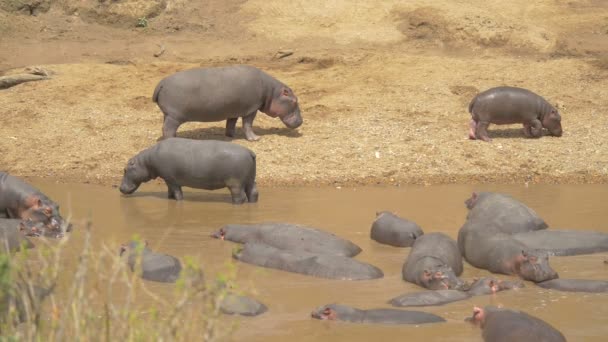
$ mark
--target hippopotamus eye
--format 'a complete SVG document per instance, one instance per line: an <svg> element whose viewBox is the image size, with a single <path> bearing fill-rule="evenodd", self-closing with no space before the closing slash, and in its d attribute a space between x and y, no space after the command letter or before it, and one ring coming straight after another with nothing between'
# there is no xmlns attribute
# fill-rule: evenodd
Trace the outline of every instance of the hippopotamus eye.
<svg viewBox="0 0 608 342"><path fill-rule="evenodd" d="M326 308L323 310L323 314L325 315L329 315L331 314L331 310L330 308Z"/></svg>

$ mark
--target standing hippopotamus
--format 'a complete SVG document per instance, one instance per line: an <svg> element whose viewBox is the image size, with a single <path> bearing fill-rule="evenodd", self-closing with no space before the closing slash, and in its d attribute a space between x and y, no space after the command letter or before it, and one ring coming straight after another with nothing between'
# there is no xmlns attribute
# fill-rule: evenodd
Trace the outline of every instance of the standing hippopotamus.
<svg viewBox="0 0 608 342"><path fill-rule="evenodd" d="M411 247L417 238L424 234L421 228L414 222L401 218L390 212L386 211L376 213L376 218L371 227L370 237L377 242L397 247Z"/></svg>
<svg viewBox="0 0 608 342"><path fill-rule="evenodd" d="M36 222L40 222L47 226L50 235L50 231L55 231L57 235L62 235L64 231L71 231L71 224L66 224L59 212L59 205L37 189L18 178L0 171L0 218L17 218Z"/></svg>
<svg viewBox="0 0 608 342"><path fill-rule="evenodd" d="M463 300L476 296L492 294L506 290L525 287L522 282L501 280L491 277L487 277L475 281L468 290L464 291L447 289L446 290L424 291L412 293L408 293L394 298L389 301L390 304L397 307L424 306L435 306Z"/></svg>
<svg viewBox="0 0 608 342"><path fill-rule="evenodd" d="M457 277L463 273L462 257L454 240L442 233L435 232L423 235L416 240L402 269L402 276L404 280L414 283L418 285L432 290L445 289L464 289L465 283Z"/></svg>
<svg viewBox="0 0 608 342"><path fill-rule="evenodd" d="M584 292L593 293L608 292L608 281L600 280L571 279L570 279L555 279L535 284L546 289L551 289L560 291L573 292Z"/></svg>
<svg viewBox="0 0 608 342"><path fill-rule="evenodd" d="M361 252L361 248L348 240L343 239L332 234L318 229L295 224L266 222L258 224L249 225L229 224L222 227L211 235L213 237L238 243L255 242L263 243L274 247L280 249L288 250L294 252L300 251L318 254L340 255L347 257L355 256Z"/></svg>
<svg viewBox="0 0 608 342"><path fill-rule="evenodd" d="M510 235L489 230L481 223L473 223L467 220L459 233L459 244L462 254L467 261L473 266L487 270L494 273L498 273L510 275L517 275L526 280L537 282L558 278L558 274L550 267L547 254L530 249L520 241L516 240ZM462 231L468 232L463 235Z"/></svg>
<svg viewBox="0 0 608 342"><path fill-rule="evenodd" d="M258 242L248 242L243 245L241 249L233 252L233 257L240 261L263 267L271 268L318 277L331 279L350 280L364 280L380 278L384 276L382 271L378 268L372 265L361 262L351 258L337 255L322 254L318 254L302 251L294 251L284 250Z"/></svg>
<svg viewBox="0 0 608 342"><path fill-rule="evenodd" d="M547 230L524 232L512 235L514 239L518 240L524 244L529 248L545 252L550 255L561 256L568 256L604 252L608 251L608 234L592 231L558 230L551 229Z"/></svg>
<svg viewBox="0 0 608 342"><path fill-rule="evenodd" d="M497 124L508 124L523 123L525 136L537 138L541 136L543 126L553 135L558 137L562 135L561 117L557 109L540 96L528 90L520 88L503 86L489 89L476 95L470 103L468 109L471 116L469 135L469 139L480 139L487 142L491 141L488 135L487 129L490 123Z"/></svg>
<svg viewBox="0 0 608 342"><path fill-rule="evenodd" d="M33 221L30 221L18 219L0 219L0 251L17 251L24 247L27 249L35 247L34 246L31 241L25 237L23 231L27 230L28 226L32 226Z"/></svg>
<svg viewBox="0 0 608 342"><path fill-rule="evenodd" d="M127 252L127 262L131 270L139 273L139 269L135 270L135 264L140 265L141 273L141 277L146 280L160 282L173 283L178 279L182 268L180 261L176 258L170 255L157 253L148 248L148 242L143 243L134 241L122 245L120 249L120 256Z"/></svg>
<svg viewBox="0 0 608 342"><path fill-rule="evenodd" d="M465 320L481 327L483 331L482 335L485 342L509 342L513 341L522 342L566 342L564 335L548 323L536 317L530 315L524 312L506 309L501 309L491 306L487 306L484 308L475 307L472 317Z"/></svg>
<svg viewBox="0 0 608 342"><path fill-rule="evenodd" d="M136 191L140 184L159 177L164 180L168 188L168 198L178 200L183 200L182 186L210 190L220 189L226 187L230 190L233 204L242 204L247 200L251 202L258 202L258 193L255 180L256 176L256 156L254 152L242 146L233 143L218 141L201 141L179 138L170 138L159 142L153 146L140 152L129 160L125 168L120 191L124 194L130 194Z"/></svg>
<svg viewBox="0 0 608 342"><path fill-rule="evenodd" d="M233 137L238 118L242 117L243 127L247 141L252 141L260 139L252 130L252 124L258 110L272 117L279 117L288 128L295 129L303 123L297 97L289 87L263 71L251 66L240 65L234 66L211 68L197 68L178 72L161 80L154 90L153 101L157 103L164 115L163 132L163 138L175 137L179 126L188 121L209 122L226 120L226 136Z"/></svg>
<svg viewBox="0 0 608 342"><path fill-rule="evenodd" d="M377 309L363 310L337 304L330 304L319 307L310 314L312 318L323 320L334 320L345 321L353 323L384 324L421 324L445 322L445 319L431 313L416 311L411 311L391 309Z"/></svg>

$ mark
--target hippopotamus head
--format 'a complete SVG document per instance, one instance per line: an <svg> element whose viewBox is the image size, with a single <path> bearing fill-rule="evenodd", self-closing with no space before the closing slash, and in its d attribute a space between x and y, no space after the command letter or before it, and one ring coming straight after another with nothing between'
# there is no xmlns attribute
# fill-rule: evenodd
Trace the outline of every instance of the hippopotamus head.
<svg viewBox="0 0 608 342"><path fill-rule="evenodd" d="M480 295L493 294L500 291L524 287L523 282L517 281L506 281L497 279L493 277L486 277L477 280L473 283L468 291L469 294L474 295Z"/></svg>
<svg viewBox="0 0 608 342"><path fill-rule="evenodd" d="M341 305L335 304L329 304L320 307L311 312L311 317L316 319L325 320L340 320L339 315L344 315L348 316L355 315L357 310L353 308Z"/></svg>
<svg viewBox="0 0 608 342"><path fill-rule="evenodd" d="M145 182L153 178L148 169L139 159L137 155L129 160L126 167L124 168L123 177L119 190L124 194L131 194L137 190L141 183Z"/></svg>
<svg viewBox="0 0 608 342"><path fill-rule="evenodd" d="M553 108L551 111L542 118L542 126L547 128L551 135L559 137L562 135L561 116L557 109Z"/></svg>
<svg viewBox="0 0 608 342"><path fill-rule="evenodd" d="M467 288L467 284L457 277L451 267L443 265L439 265L441 266L436 266L432 269L425 269L421 276L421 281L424 287L433 290L440 290L449 289L464 290Z"/></svg>
<svg viewBox="0 0 608 342"><path fill-rule="evenodd" d="M211 237L215 237L213 238L224 240L225 238L226 233L224 229L225 228L221 228L215 232L211 234Z"/></svg>
<svg viewBox="0 0 608 342"><path fill-rule="evenodd" d="M553 270L549 264L549 259L547 254L534 251L522 251L522 252L518 258L519 270L518 274L524 279L532 281L536 283L558 278L559 277L557 272Z"/></svg>
<svg viewBox="0 0 608 342"><path fill-rule="evenodd" d="M484 309L479 307L475 306L473 310L473 315L470 317L465 318L465 322L466 321L478 326L483 327L485 323L485 315L486 313Z"/></svg>
<svg viewBox="0 0 608 342"><path fill-rule="evenodd" d="M21 221L19 229L27 236L37 237L42 236L49 238L60 238L64 236L66 231L67 232L71 231L72 224L67 224L63 223L55 227L52 225L41 222L34 221L30 219L25 219Z"/></svg>
<svg viewBox="0 0 608 342"><path fill-rule="evenodd" d="M300 126L303 122L299 106L298 99L290 88L286 86L282 86L273 96L266 112L270 117L279 117L284 124L289 128L294 129Z"/></svg>
<svg viewBox="0 0 608 342"><path fill-rule="evenodd" d="M26 203L27 209L21 212L20 216L23 220L22 227L23 230L30 233L30 236L38 236L43 235L47 237L61 237L65 231L71 231L72 225L68 223L66 223L59 213L59 206L51 200L34 195L26 199Z"/></svg>

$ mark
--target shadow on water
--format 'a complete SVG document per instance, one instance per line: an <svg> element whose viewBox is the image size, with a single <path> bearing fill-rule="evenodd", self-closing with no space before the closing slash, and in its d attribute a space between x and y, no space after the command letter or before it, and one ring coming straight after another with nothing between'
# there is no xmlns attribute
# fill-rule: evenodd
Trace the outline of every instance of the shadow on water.
<svg viewBox="0 0 608 342"><path fill-rule="evenodd" d="M209 192L192 192L184 191L184 196L183 201L190 202L207 202L228 203L232 203L231 195L229 193ZM138 191L134 193L129 195L121 195L121 198L128 199L129 197L134 198L152 197L169 201L178 202L174 200L168 198L167 192Z"/></svg>

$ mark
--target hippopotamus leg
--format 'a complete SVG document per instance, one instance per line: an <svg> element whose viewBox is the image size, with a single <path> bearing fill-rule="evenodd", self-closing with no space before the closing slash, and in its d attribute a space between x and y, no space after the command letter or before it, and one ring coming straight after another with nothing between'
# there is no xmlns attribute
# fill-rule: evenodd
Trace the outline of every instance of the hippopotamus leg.
<svg viewBox="0 0 608 342"><path fill-rule="evenodd" d="M524 133L526 137L531 138L540 138L542 135L542 124L539 119L535 119L527 123L524 124Z"/></svg>
<svg viewBox="0 0 608 342"><path fill-rule="evenodd" d="M179 185L168 183L170 182L166 181L165 182L168 188L168 198L178 200L178 201L183 200L183 193L181 188Z"/></svg>
<svg viewBox="0 0 608 342"><path fill-rule="evenodd" d="M226 126L225 135L228 137L234 137L236 128L236 123L237 125L238 118L228 118L226 121Z"/></svg>
<svg viewBox="0 0 608 342"><path fill-rule="evenodd" d="M469 126L470 126L469 131L469 139L474 140L476 139L475 132L476 132L477 122L473 119L471 119Z"/></svg>
<svg viewBox="0 0 608 342"><path fill-rule="evenodd" d="M242 204L247 201L247 196L245 191L242 186L240 184L236 185L229 186L229 190L231 194L233 204Z"/></svg>
<svg viewBox="0 0 608 342"><path fill-rule="evenodd" d="M242 118L242 123L246 138L249 141L256 141L260 139L260 137L258 136L253 132L252 125L257 113L257 111L247 115Z"/></svg>
<svg viewBox="0 0 608 342"><path fill-rule="evenodd" d="M490 122L486 121L480 121L476 123L475 135L476 137L486 142L490 142L491 140L488 135L488 131L487 130L489 126Z"/></svg>
<svg viewBox="0 0 608 342"><path fill-rule="evenodd" d="M178 128L181 124L181 123L172 117L168 115L165 115L164 118L163 127L162 132L163 130L163 138L165 139L171 137L176 137Z"/></svg>
<svg viewBox="0 0 608 342"><path fill-rule="evenodd" d="M247 199L250 203L254 203L258 201L259 195L255 181L253 181L245 186L245 192Z"/></svg>

